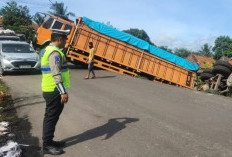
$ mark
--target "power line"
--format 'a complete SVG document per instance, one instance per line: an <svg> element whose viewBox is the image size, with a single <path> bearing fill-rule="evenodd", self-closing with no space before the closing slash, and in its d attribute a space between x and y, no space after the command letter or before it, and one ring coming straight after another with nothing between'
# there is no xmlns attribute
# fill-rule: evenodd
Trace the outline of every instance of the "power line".
<svg viewBox="0 0 232 157"><path fill-rule="evenodd" d="M54 5L54 2L53 4L51 0L48 1L53 5Z"/></svg>
<svg viewBox="0 0 232 157"><path fill-rule="evenodd" d="M55 8L55 13L57 13L57 5L56 5L50 0L49 1ZM56 4L57 4L57 3L56 2Z"/></svg>

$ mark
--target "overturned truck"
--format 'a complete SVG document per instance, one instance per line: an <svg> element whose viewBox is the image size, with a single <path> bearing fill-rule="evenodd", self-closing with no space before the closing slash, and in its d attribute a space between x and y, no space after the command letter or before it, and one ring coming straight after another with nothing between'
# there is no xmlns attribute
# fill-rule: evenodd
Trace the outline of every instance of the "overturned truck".
<svg viewBox="0 0 232 157"><path fill-rule="evenodd" d="M86 17L80 18L76 18L76 24L71 21L62 19L51 15L40 27L37 32L36 41L37 45L44 46L49 42L51 33L50 29L60 29L65 30L70 29L71 31L68 37L66 53L68 58L73 61L85 63L89 53L88 43L93 42L96 51L95 58L95 66L103 69L122 74L126 74L134 76L144 76L156 82L157 81L167 83L192 89L194 86L194 81L196 76L195 72L199 69L198 65L152 45L144 41L126 33L122 32L98 22L93 21Z"/></svg>

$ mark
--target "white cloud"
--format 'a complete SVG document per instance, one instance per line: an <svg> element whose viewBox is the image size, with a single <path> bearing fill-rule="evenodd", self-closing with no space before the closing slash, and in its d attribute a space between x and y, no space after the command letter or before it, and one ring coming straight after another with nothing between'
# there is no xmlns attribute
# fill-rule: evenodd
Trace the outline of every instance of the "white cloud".
<svg viewBox="0 0 232 157"><path fill-rule="evenodd" d="M209 46L213 46L216 38L215 36L202 37L191 41L185 41L180 39L175 36L166 34L156 36L154 43L158 46L167 46L172 49L179 48L186 48L193 51L197 51L206 43L210 44L209 45Z"/></svg>

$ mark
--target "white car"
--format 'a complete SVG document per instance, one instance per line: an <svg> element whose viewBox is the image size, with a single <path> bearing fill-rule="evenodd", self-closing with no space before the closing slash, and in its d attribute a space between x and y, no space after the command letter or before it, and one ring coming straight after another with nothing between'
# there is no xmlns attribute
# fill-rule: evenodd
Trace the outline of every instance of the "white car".
<svg viewBox="0 0 232 157"><path fill-rule="evenodd" d="M19 41L0 41L0 74L4 76L5 72L19 71L23 71L38 70L40 69L41 65L39 56L33 48L28 43Z"/></svg>

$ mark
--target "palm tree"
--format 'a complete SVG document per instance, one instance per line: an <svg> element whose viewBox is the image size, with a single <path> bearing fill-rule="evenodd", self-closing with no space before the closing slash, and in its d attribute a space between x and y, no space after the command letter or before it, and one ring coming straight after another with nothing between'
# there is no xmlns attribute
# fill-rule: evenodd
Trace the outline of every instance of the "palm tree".
<svg viewBox="0 0 232 157"><path fill-rule="evenodd" d="M75 14L72 12L68 12L68 10L67 6L65 7L63 2L59 3L56 1L56 2L52 4L50 8L52 11L49 11L50 14L61 17L61 18L68 19L69 17L70 16L75 17Z"/></svg>
<svg viewBox="0 0 232 157"><path fill-rule="evenodd" d="M203 45L203 48L202 46L200 51L204 56L209 57L212 55L211 50L212 46L209 46L207 43Z"/></svg>

